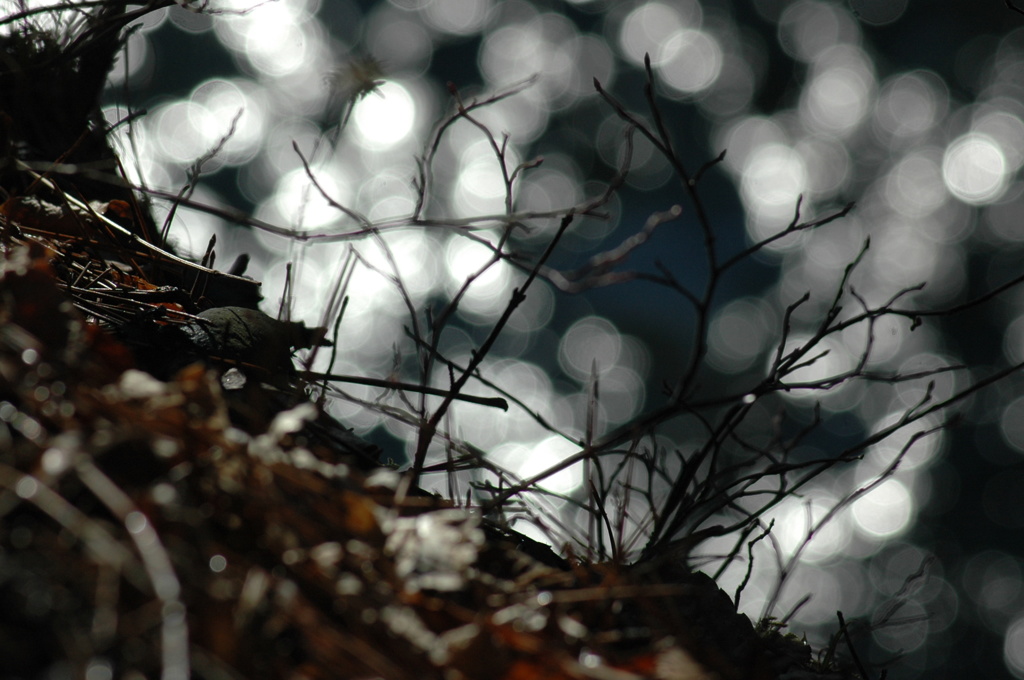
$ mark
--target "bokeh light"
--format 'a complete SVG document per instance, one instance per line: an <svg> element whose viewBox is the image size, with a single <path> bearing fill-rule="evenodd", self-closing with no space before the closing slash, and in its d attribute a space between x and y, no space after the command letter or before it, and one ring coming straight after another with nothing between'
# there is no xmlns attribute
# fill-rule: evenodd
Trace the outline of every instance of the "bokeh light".
<svg viewBox="0 0 1024 680"><path fill-rule="evenodd" d="M154 139L159 140L158 150L163 159L176 164L184 164L193 162L213 147L205 133L212 130L222 122L218 119L204 106L195 102L177 101L163 106L153 111L147 121L155 127ZM222 134L226 134L229 130L225 125Z"/></svg>
<svg viewBox="0 0 1024 680"><path fill-rule="evenodd" d="M782 352L783 366L787 369L783 382L792 387L783 394L789 399L803 401L820 399L826 394L821 390L807 387L825 381L830 381L850 371L855 365L855 355L844 344L834 337L827 337L812 344L810 336L798 335L788 341ZM850 386L846 381L841 381L828 391L834 394L847 390ZM804 349L808 347L812 348L808 352ZM769 358L774 363L774 355Z"/></svg>
<svg viewBox="0 0 1024 680"><path fill-rule="evenodd" d="M776 535L785 558L791 558L800 550L800 561L813 564L830 561L839 555L850 539L849 528L845 520L833 521L825 524L815 532L816 526L834 506L839 499L824 491L817 491L804 498L795 498L785 500L773 514L778 528Z"/></svg>
<svg viewBox="0 0 1024 680"><path fill-rule="evenodd" d="M854 44L859 41L859 32L855 23L849 13L841 10L834 4L810 0L800 0L789 5L783 13L779 21L779 42L783 49L795 58L809 63L813 62L827 50L839 44Z"/></svg>
<svg viewBox="0 0 1024 680"><path fill-rule="evenodd" d="M315 184L303 167L297 168L283 175L279 181L271 200L265 205L266 211L262 213L269 221L303 230L316 229L342 220L346 215L336 206L350 204L354 196L352 179L343 167L335 165L323 165L310 171L315 180Z"/></svg>
<svg viewBox="0 0 1024 680"><path fill-rule="evenodd" d="M560 365L567 374L580 381L587 381L592 377L609 371L619 364L622 341L613 324L601 317L587 317L576 322L562 337L560 345L559 358Z"/></svg>
<svg viewBox="0 0 1024 680"><path fill-rule="evenodd" d="M424 5L422 15L424 19L431 27L443 32L458 35L469 35L481 30L494 6L492 0L432 0Z"/></svg>
<svg viewBox="0 0 1024 680"><path fill-rule="evenodd" d="M415 102L407 89L398 83L389 81L382 84L375 92L361 100L356 106L353 118L358 141L368 149L377 150L387 149L406 139L412 130L418 114Z"/></svg>
<svg viewBox="0 0 1024 680"><path fill-rule="evenodd" d="M858 530L875 537L889 537L898 535L907 529L914 512L914 508L911 495L907 489L899 480L889 479L852 504L852 513Z"/></svg>
<svg viewBox="0 0 1024 680"><path fill-rule="evenodd" d="M709 34L701 30L685 29L673 34L659 49L657 61L658 71L666 84L684 94L692 94L710 87L719 76L722 66L723 55L717 40Z"/></svg>
<svg viewBox="0 0 1024 680"><path fill-rule="evenodd" d="M903 215L913 218L926 217L945 205L948 195L942 183L941 157L938 150L929 149L923 150L918 149L899 160L888 175L886 186L886 197L890 206Z"/></svg>
<svg viewBox="0 0 1024 680"><path fill-rule="evenodd" d="M1007 186L1009 168L1003 150L995 140L985 134L971 133L955 139L947 148L943 160L943 176L947 187L954 196L967 203L978 204L993 202L1002 196Z"/></svg>
<svg viewBox="0 0 1024 680"><path fill-rule="evenodd" d="M367 21L367 45L369 53L380 62L395 70L420 72L430 59L434 44L430 31L421 23L404 13L381 3Z"/></svg>
<svg viewBox="0 0 1024 680"><path fill-rule="evenodd" d="M1024 678L1024 617L1019 617L1007 628L1004 639L1004 656L1007 666L1016 678Z"/></svg>
<svg viewBox="0 0 1024 680"><path fill-rule="evenodd" d="M232 165L243 164L253 159L262 146L268 123L267 103L264 99L264 93L248 79L211 79L197 86L191 94L191 101L202 107L217 123L202 129L198 137L209 145L204 152L209 153L217 149L216 155L209 160Z"/></svg>
<svg viewBox="0 0 1024 680"><path fill-rule="evenodd" d="M762 355L774 335L776 319L770 309L756 298L743 298L729 303L718 312L712 322L709 333L709 360L716 369L728 373L739 373L747 371Z"/></svg>
<svg viewBox="0 0 1024 680"><path fill-rule="evenodd" d="M463 288L463 283L471 279L472 283L465 290L459 312L476 322L481 323L497 318L504 310L504 304L509 298L514 283L517 279L509 265L503 261L494 261L492 250L480 243L459 238L453 238L448 241L445 257L447 287L453 293Z"/></svg>
<svg viewBox="0 0 1024 680"><path fill-rule="evenodd" d="M532 445L514 443L499 445L492 453L494 461L522 479L531 478L563 465L565 461L580 451L577 446L561 437L548 437ZM576 463L547 476L539 483L540 487L556 494L567 494L579 487L583 480L582 473L582 463Z"/></svg>
<svg viewBox="0 0 1024 680"><path fill-rule="evenodd" d="M672 3L652 2L642 3L630 12L624 19L618 36L623 56L635 65L643 65L645 55L651 55L652 63L660 65L664 59L675 57L675 51L665 50L668 43L679 36L684 30L700 28L702 20L702 9L700 4L693 0Z"/></svg>
<svg viewBox="0 0 1024 680"><path fill-rule="evenodd" d="M506 177L511 175L520 162L514 148L508 148L503 159L499 160L494 154L490 143L485 139L481 139L460 150L458 162L458 175L453 188L453 206L458 216L497 215L505 213L509 197L509 186L506 182ZM512 185L513 200L519 187Z"/></svg>
<svg viewBox="0 0 1024 680"><path fill-rule="evenodd" d="M880 132L893 137L895 142L928 132L945 113L948 106L948 92L944 83L935 73L928 71L913 71L892 76L883 86L876 105L875 122Z"/></svg>
<svg viewBox="0 0 1024 680"><path fill-rule="evenodd" d="M841 136L852 133L863 120L870 109L875 85L870 60L858 47L844 45L830 48L819 55L815 61L810 82L801 101L801 115L809 128Z"/></svg>
<svg viewBox="0 0 1024 680"><path fill-rule="evenodd" d="M138 30L130 34L122 51L118 53L108 78L111 85L123 85L139 80L147 80L152 74L154 58L152 44L147 34L150 29L158 27L160 22L147 22L147 28ZM155 12L150 15L159 20L166 16L166 12Z"/></svg>
<svg viewBox="0 0 1024 680"><path fill-rule="evenodd" d="M1024 162L1024 123L1021 119L1022 107L1015 101L999 100L988 104L979 111L972 127L975 132L986 136L996 144L1004 159L1009 173L1019 170Z"/></svg>
<svg viewBox="0 0 1024 680"><path fill-rule="evenodd" d="M909 0L851 0L850 4L859 19L873 25L883 25L890 24L898 20L906 11Z"/></svg>
<svg viewBox="0 0 1024 680"><path fill-rule="evenodd" d="M1024 397L1018 397L1005 406L1000 415L1000 429L1004 439L1014 450L1024 453Z"/></svg>
<svg viewBox="0 0 1024 680"><path fill-rule="evenodd" d="M798 198L806 191L808 179L804 161L791 147L780 144L765 144L754 150L742 172L741 192L748 211L748 228L752 240L761 241L786 227L786 219L793 215ZM776 248L791 247L795 244L791 240L787 243L779 241L769 247Z"/></svg>
<svg viewBox="0 0 1024 680"><path fill-rule="evenodd" d="M903 428L890 434L871 448L872 454L858 463L858 477L863 481L872 478L894 463L899 458L899 467L901 471L913 470L925 467L932 462L941 449L944 439L942 432L932 432L924 437L920 435L937 427L939 423L932 417L924 417L911 427ZM887 413L871 428L872 434L879 434L898 424L904 415L903 411Z"/></svg>

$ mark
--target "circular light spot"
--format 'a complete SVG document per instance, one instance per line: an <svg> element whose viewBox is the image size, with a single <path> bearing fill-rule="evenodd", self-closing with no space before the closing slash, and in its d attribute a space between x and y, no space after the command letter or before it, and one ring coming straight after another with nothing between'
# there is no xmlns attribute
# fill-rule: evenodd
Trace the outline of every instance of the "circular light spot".
<svg viewBox="0 0 1024 680"><path fill-rule="evenodd" d="M572 86L572 93L576 96L587 96L594 95L593 80L595 77L606 86L610 86L614 82L617 66L615 56L611 48L603 38L595 35L584 34L575 39L573 44L575 57L573 61L575 65L575 77Z"/></svg>
<svg viewBox="0 0 1024 680"><path fill-rule="evenodd" d="M493 252L483 244L458 237L453 237L449 241L445 250L445 262L447 273L447 288L453 294L460 290L467 280L472 280L461 299L459 308L460 314L468 314L473 322L480 322L496 318L502 313L515 278L509 265L502 261L493 262Z"/></svg>
<svg viewBox="0 0 1024 680"><path fill-rule="evenodd" d="M814 196L833 196L845 187L850 174L851 160L848 149L835 137L828 134L802 138L796 145L796 150L804 160L808 179L808 189Z"/></svg>
<svg viewBox="0 0 1024 680"><path fill-rule="evenodd" d="M551 286L535 281L528 291L526 299L517 309L509 320L508 329L518 333L529 334L545 328L551 320L555 310L555 299Z"/></svg>
<svg viewBox="0 0 1024 680"><path fill-rule="evenodd" d="M695 28L700 26L702 19L702 13L700 5L692 0L681 2L675 2L670 5L659 2L646 2L629 13L623 22L619 35L620 46L624 57L635 65L643 65L645 56L649 54L656 65L656 59L666 55L662 54L663 46L676 34L686 28Z"/></svg>
<svg viewBox="0 0 1024 680"><path fill-rule="evenodd" d="M948 197L942 175L942 171L936 154L925 151L915 151L899 161L886 178L885 193L888 203L900 213L909 217L919 218L928 216L944 205Z"/></svg>
<svg viewBox="0 0 1024 680"><path fill-rule="evenodd" d="M786 145L788 138L779 123L768 118L759 116L747 116L726 128L714 141L714 148L727 148L728 152L724 160L724 165L737 175L742 173L745 167L755 153L763 147L770 144Z"/></svg>
<svg viewBox="0 0 1024 680"><path fill-rule="evenodd" d="M1000 430L1004 440L1012 447L1019 452L1024 452L1024 397L1019 397L1006 405L1001 414L999 422Z"/></svg>
<svg viewBox="0 0 1024 680"><path fill-rule="evenodd" d="M526 23L502 27L486 37L481 47L479 59L480 69L489 82L499 85L520 81L531 76L539 76L537 82L522 96L533 100L546 109L564 107L583 94L592 94L592 77L607 79L610 74L612 59L603 41L582 38L574 24L563 16L551 13L544 13Z"/></svg>
<svg viewBox="0 0 1024 680"><path fill-rule="evenodd" d="M459 164L460 168L454 186L455 214L464 217L504 213L506 208L507 188L501 162L494 155L489 144L485 141L470 145L461 155ZM504 162L509 173L518 165L519 161L513 149L506 149Z"/></svg>
<svg viewBox="0 0 1024 680"><path fill-rule="evenodd" d="M906 379L897 384L897 392L903 404L914 409L919 408L923 400L930 399L930 403L938 403L950 398L956 393L959 371L950 369L952 362L947 358L937 354L926 352L922 352L902 362L898 372L904 376L919 375L918 379Z"/></svg>
<svg viewBox="0 0 1024 680"><path fill-rule="evenodd" d="M883 25L893 23L901 17L907 8L908 0L850 0L850 4L855 16L866 23L874 25Z"/></svg>
<svg viewBox="0 0 1024 680"><path fill-rule="evenodd" d="M835 505L836 499L828 494L816 490L810 494L810 498L789 499L781 505L776 520L775 534L784 556L791 557L801 550L800 562L815 563L825 561L835 556L849 543L850 533L843 517L835 517L818 529L808 541L808 532L812 531L816 523L820 522Z"/></svg>
<svg viewBox="0 0 1024 680"><path fill-rule="evenodd" d="M319 228L343 219L345 215L336 205L348 205L352 198L351 184L346 175L339 166L332 165L311 169L319 188L313 184L303 167L297 168L285 174L280 180L271 200L274 214L270 217L270 221L285 221L292 227L307 229Z"/></svg>
<svg viewBox="0 0 1024 680"><path fill-rule="evenodd" d="M484 450L490 450L515 438L526 439L547 435L526 412L515 408L495 419L486 407L459 403L455 421L463 438ZM554 392L551 381L541 368L531 363L517 359L503 359L493 363L486 361L482 369L491 380L509 393L522 397L529 408L544 412L549 416L553 416L549 422L561 422L560 418L551 413L551 404L559 400L559 396Z"/></svg>
<svg viewBox="0 0 1024 680"><path fill-rule="evenodd" d="M709 90L699 101L700 107L718 120L730 120L748 107L755 93L756 83L754 71L746 61L734 54L724 54L721 69L713 89Z"/></svg>
<svg viewBox="0 0 1024 680"><path fill-rule="evenodd" d="M871 100L870 96L873 84L863 69L838 66L826 69L815 75L810 85L804 92L802 103L802 115L816 127L837 134L843 134L855 128L865 117Z"/></svg>
<svg viewBox="0 0 1024 680"><path fill-rule="evenodd" d="M178 495L176 488L170 483L163 482L153 486L150 493L153 501L159 505L165 505L174 502Z"/></svg>
<svg viewBox="0 0 1024 680"><path fill-rule="evenodd" d="M289 267L289 263L284 257L280 257L264 270L262 280L266 291L281 291L288 290L290 293L288 318L292 320L305 320L308 325L318 325L315 321L322 312L325 286L336 270L340 257L323 264L312 258L304 259L299 267ZM343 327L349 326L351 320L347 312ZM276 307L281 300L274 300L270 303Z"/></svg>
<svg viewBox="0 0 1024 680"><path fill-rule="evenodd" d="M151 114L146 125L152 127L157 144L157 150L164 160L168 160L174 163L191 163L211 149L205 132L220 127L220 123L205 106L194 102L176 101L160 107Z"/></svg>
<svg viewBox="0 0 1024 680"><path fill-rule="evenodd" d="M124 522L128 531L133 534L139 534L147 530L149 523L147 518L141 511L132 511L126 515Z"/></svg>
<svg viewBox="0 0 1024 680"><path fill-rule="evenodd" d="M1003 344L1003 353L1006 358L1013 363L1018 363L1024 360L1024 315L1019 315L1013 322L1008 325L1004 335Z"/></svg>
<svg viewBox="0 0 1024 680"><path fill-rule="evenodd" d="M250 81L233 81L215 79L207 81L196 87L190 100L207 111L214 124L197 131L205 141L207 152L219 146L216 160L232 165L238 165L250 160L261 148L266 138L268 117L265 103L256 85Z"/></svg>
<svg viewBox="0 0 1024 680"><path fill-rule="evenodd" d="M366 176L360 188L356 204L359 209L364 212L371 221L378 222L393 220L399 220L413 213L416 200L415 189L407 176L399 172L397 168L393 167Z"/></svg>
<svg viewBox="0 0 1024 680"><path fill-rule="evenodd" d="M872 632L872 636L877 644L884 649L892 653L908 654L922 646L927 641L930 624L931 613L925 610L920 603L910 599L900 607L898 618L886 626L880 626ZM891 604L887 602L879 607L879 613L889 611Z"/></svg>
<svg viewBox="0 0 1024 680"><path fill-rule="evenodd" d="M935 428L938 424L933 417L925 417L916 423L899 428L870 449L871 455L865 457L858 465L858 472L863 471L862 475L857 476L863 479L876 475L886 468L903 452L903 457L899 464L899 470L909 470L924 466L934 459L944 440L942 431L937 431L925 436L919 437L911 443L911 439L917 434ZM894 412L888 414L875 423L871 429L872 435L876 435L897 423L903 416L903 412Z"/></svg>
<svg viewBox="0 0 1024 680"><path fill-rule="evenodd" d="M41 467L48 475L60 475L72 464L72 457L70 453L63 449L54 447L46 450L41 459Z"/></svg>
<svg viewBox="0 0 1024 680"><path fill-rule="evenodd" d="M638 413L644 402L644 385L643 381L637 372L631 368L623 366L614 366L599 376L599 405L603 412L603 418L609 423L617 425L625 422Z"/></svg>
<svg viewBox="0 0 1024 680"><path fill-rule="evenodd" d="M596 364L597 375L607 372L618 363L622 346L622 339L614 325L609 321L601 317L591 316L580 320L571 326L562 338L559 350L559 364L567 374L580 381L588 381Z"/></svg>
<svg viewBox="0 0 1024 680"><path fill-rule="evenodd" d="M943 177L949 191L963 202L976 205L994 202L1002 196L1006 189L1008 182L1006 159L1000 146L989 136L976 133L969 133L956 139L948 146L943 159Z"/></svg>
<svg viewBox="0 0 1024 680"><path fill-rule="evenodd" d="M183 5L174 4L169 8L168 19L175 27L187 33L198 34L211 30L214 22L211 14L207 13L190 11Z"/></svg>
<svg viewBox="0 0 1024 680"><path fill-rule="evenodd" d="M382 272L396 276L400 276L404 292L416 303L440 286L439 266L437 255L438 247L427 231L410 229L401 231L390 231L381 234L378 240L358 245L359 252L367 263ZM331 262L325 261L324 265L329 267Z"/></svg>
<svg viewBox="0 0 1024 680"><path fill-rule="evenodd" d="M709 361L716 369L726 373L739 373L746 370L755 362L767 345L769 328L769 320L762 305L755 299L741 299L729 303L715 316L710 327L709 342Z"/></svg>
<svg viewBox="0 0 1024 680"><path fill-rule="evenodd" d="M18 480L15 486L15 492L20 498L27 499L33 498L39 490L39 485L37 480L33 477L27 475Z"/></svg>
<svg viewBox="0 0 1024 680"><path fill-rule="evenodd" d="M527 445L518 443L505 444L494 449L490 457L494 461L523 479L527 479L552 468L580 451L578 446L560 436L552 436L534 444ZM582 463L578 462L539 481L538 486L555 493L564 494L571 493L582 484Z"/></svg>
<svg viewBox="0 0 1024 680"><path fill-rule="evenodd" d="M779 41L784 51L791 56L806 62L813 62L825 51L838 44L856 42L859 38L859 30L847 12L832 4L807 0L800 0L789 5L779 20Z"/></svg>
<svg viewBox="0 0 1024 680"><path fill-rule="evenodd" d="M418 22L410 20L393 10L379 11L370 21L367 43L371 53L377 59L395 69L419 68L429 60L433 47L431 36L425 27Z"/></svg>
<svg viewBox="0 0 1024 680"><path fill-rule="evenodd" d="M263 74L280 78L307 68L316 49L319 38L313 30L310 15L300 3L265 3L238 15L224 14L225 22L214 22L214 33L226 47L240 53L257 70Z"/></svg>
<svg viewBox="0 0 1024 680"><path fill-rule="evenodd" d="M847 608L843 605L845 596L849 595L848 586L843 577L848 575L836 569L833 565L819 566L803 565L797 577L802 587L808 589L797 594L795 587L788 594L784 593L783 598L779 603L784 611L794 610L792 625L803 627L819 627L829 625L835 620L835 611ZM802 606L797 606L804 594L810 592L815 595L808 601L804 600Z"/></svg>
<svg viewBox="0 0 1024 680"><path fill-rule="evenodd" d="M996 109L979 116L973 126L974 131L989 136L1003 153L1010 172L1018 170L1024 163L1024 122L1017 115Z"/></svg>
<svg viewBox="0 0 1024 680"><path fill-rule="evenodd" d="M147 76L151 75L153 63L153 52L151 42L147 34L141 31L131 31L128 35L123 48L117 52L117 56L108 76L108 86L122 86L126 80L130 80L143 75Z"/></svg>
<svg viewBox="0 0 1024 680"><path fill-rule="evenodd" d="M657 67L661 77L667 85L685 94L691 94L705 89L712 85L718 77L722 68L723 54L717 40L704 31L687 29L676 32L658 50Z"/></svg>
<svg viewBox="0 0 1024 680"><path fill-rule="evenodd" d="M980 605L991 612L1005 615L1009 615L1019 610L1015 602L1022 590L1021 573L1020 567L1014 562L1007 560L992 563L985 572L983 583L979 592L975 593Z"/></svg>
<svg viewBox="0 0 1024 680"><path fill-rule="evenodd" d="M650 2L635 8L623 21L619 36L620 44L624 57L638 66L642 64L646 55L656 51L674 32L682 28L681 18L672 8L662 3Z"/></svg>
<svg viewBox="0 0 1024 680"><path fill-rule="evenodd" d="M567 159L561 164L558 157L545 158L545 167L533 171L521 180L517 206L518 211L556 212L576 203L582 198L582 192L571 160ZM559 221L555 219L531 220L529 224L534 231L526 235L525 240L533 241L542 239L546 241L557 228Z"/></svg>
<svg viewBox="0 0 1024 680"><path fill-rule="evenodd" d="M907 488L898 480L888 479L853 503L852 514L858 528L862 533L875 537L891 537L902 532L908 527L914 510L912 498Z"/></svg>
<svg viewBox="0 0 1024 680"><path fill-rule="evenodd" d="M855 364L854 354L843 343L833 336L824 338L817 342L799 357L787 358L793 352L804 346L811 338L798 336L789 341L783 353L783 372L778 377L786 386L794 386L782 394L788 398L799 401L818 400L826 393L836 393L853 383L844 380L826 390L817 386L835 379L852 369ZM774 362L774 353L769 360Z"/></svg>
<svg viewBox="0 0 1024 680"><path fill-rule="evenodd" d="M480 70L487 80L494 83L514 82L522 78L530 76L537 72L538 63L542 57L541 51L545 46L540 36L528 25L517 24L503 27L485 36L481 47L479 57Z"/></svg>
<svg viewBox="0 0 1024 680"><path fill-rule="evenodd" d="M1004 660L1008 669L1018 678L1024 678L1024 615L1013 621L1008 627L1005 634L1003 648Z"/></svg>
<svg viewBox="0 0 1024 680"><path fill-rule="evenodd" d="M924 239L920 233L900 221L880 220L876 228L879 233L885 233L885 247L878 250L875 259L871 264L876 282L882 285L897 287L914 286L923 281L931 282L939 264L942 252L937 243L928 239ZM944 272L950 282L955 284L954 271ZM934 295L935 287L928 286ZM943 280L939 285L947 283Z"/></svg>
<svg viewBox="0 0 1024 680"><path fill-rule="evenodd" d="M990 233L989 237L994 243L1007 244L1014 248L1024 241L1024 229L1019 228L1024 221L1024 197L1018 196L1011 200L1002 201L987 207L984 212L984 226Z"/></svg>
<svg viewBox="0 0 1024 680"><path fill-rule="evenodd" d="M948 92L942 79L930 71L917 71L896 76L888 81L883 88L876 107L875 120L878 127L887 134L903 138L924 133L933 127L945 114L948 104Z"/></svg>
<svg viewBox="0 0 1024 680"><path fill-rule="evenodd" d="M469 35L477 32L482 28L493 5L492 0L433 0L427 4L423 13L424 19L432 26L441 31L456 35Z"/></svg>
<svg viewBox="0 0 1024 680"><path fill-rule="evenodd" d="M807 184L806 168L803 160L792 148L779 144L766 144L753 151L743 171L741 183L741 193L745 202L753 212L766 211L773 216L791 215L798 197L805 192Z"/></svg>
<svg viewBox="0 0 1024 680"><path fill-rule="evenodd" d="M110 680L114 677L113 670L113 666L111 662L104 658L96 657L89 660L85 670L85 680Z"/></svg>
<svg viewBox="0 0 1024 680"><path fill-rule="evenodd" d="M353 118L358 135L357 141L366 148L378 150L391 148L408 137L416 119L416 103L406 88L392 81L387 81L380 86L375 93L371 93L356 104Z"/></svg>

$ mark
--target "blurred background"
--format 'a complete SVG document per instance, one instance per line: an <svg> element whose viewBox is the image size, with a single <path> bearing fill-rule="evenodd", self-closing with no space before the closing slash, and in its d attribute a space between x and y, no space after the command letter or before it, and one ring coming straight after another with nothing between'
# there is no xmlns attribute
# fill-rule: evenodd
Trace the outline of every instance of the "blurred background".
<svg viewBox="0 0 1024 680"><path fill-rule="evenodd" d="M135 181L207 205L237 210L293 233L281 234L235 225L201 210L178 207L168 233L181 251L200 257L214 233L221 268L244 251L253 259L248 273L263 281L267 312L322 324L331 287L346 261L353 263L335 373L414 379L409 307L438 309L491 257L478 238L497 239L496 221L476 218L505 213L505 184L489 139L466 120L453 124L437 145L423 215L438 225L403 227L417 203L417 164L437 122L453 110L450 82L467 102L513 88L517 93L475 113L497 135L508 134L508 167L542 156L543 164L525 173L513 196L517 210L554 211L600 194L622 160L623 122L594 92L594 78L633 110L645 112L643 58L649 53L667 126L690 173L726 149L727 156L699 185L723 258L786 227L802 194L804 217L820 216L856 200L853 214L820 230L778 240L727 277L712 310L704 385L718 394L764 375L785 307L810 290L809 311L825 311L843 269L871 237L871 248L850 283L872 305L925 281L905 305L941 309L961 303L1020 274L1024 237L1024 19L997 0L930 3L919 0L575 2L468 0L276 0L212 0L215 16L174 8L146 15L131 35L106 94L105 116L113 124L142 108L147 113L114 132ZM964 406L965 424L916 443L896 474L835 518L806 547L773 615L784 616L809 592L814 596L791 616L790 629L819 643L836 628L837 609L849 620L879 621L897 598L905 602L891 623L871 632L865 653L874 664L901 655L888 678L1024 677L1024 501L1024 379L1015 375ZM600 374L599 433L660 404L662 382L678 379L692 350L693 314L666 290L643 279L569 294L538 281L481 370L571 437L583 433L591 366ZM566 272L641 230L649 216L681 204L683 214L658 228L621 269L657 275L659 262L682 284L700 291L707 271L694 213L665 159L637 135L627 183L606 207L608 220L578 220L550 265ZM870 368L905 372L966 362L972 370L938 382L947 395L996 368L1024 360L1024 290L1013 290L978 309L910 329L908 320L880 322ZM579 450L515 407L508 413L460 403L447 426L519 476L528 476ZM835 440L877 432L920 397L920 387L848 383L823 394L790 393L787 413L799 422L819 400L830 425L808 446L827 453ZM795 553L812 521L882 471L903 444L888 440L772 511L781 559ZM526 274L502 261L482 272L468 289L440 348L464 364ZM415 448L415 428L376 409L335 398L328 407L359 433L384 444L398 464ZM779 571L766 546L738 606L754 618L761 616ZM851 368L861 354L863 336L832 338L828 357L808 370L809 379ZM548 241L558 220L536 218L514 243L535 253ZM583 473L573 467L545 482L553 492L579 493ZM551 499L544 509L573 527L572 507ZM666 442L685 451L690 432L667 429ZM373 402L380 390L344 385L346 393ZM747 567L740 565L721 578L730 593ZM378 239L364 237L362 218L382 228ZM155 201L157 224L170 213L170 203Z"/></svg>

